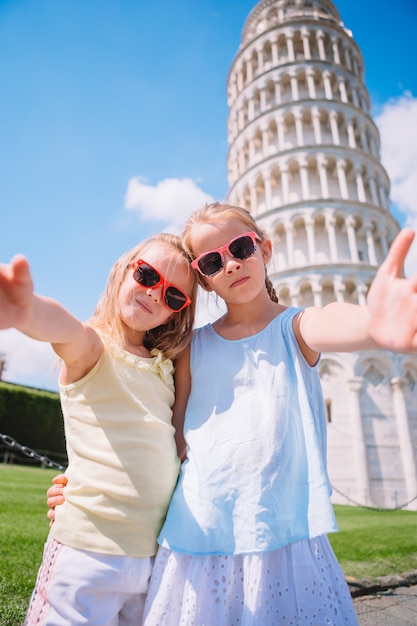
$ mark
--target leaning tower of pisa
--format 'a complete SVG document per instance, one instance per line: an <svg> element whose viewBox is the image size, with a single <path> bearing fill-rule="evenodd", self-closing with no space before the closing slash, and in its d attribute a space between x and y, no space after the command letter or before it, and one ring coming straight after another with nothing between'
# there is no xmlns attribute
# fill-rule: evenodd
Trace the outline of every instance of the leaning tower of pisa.
<svg viewBox="0 0 417 626"><path fill-rule="evenodd" d="M380 140L378 131L370 115L370 99L365 85L363 57L351 33L344 25L336 7L330 0L263 0L256 5L246 20L239 49L231 67L228 80L229 201L248 208L274 244L274 258L269 270L281 303L294 306L324 305L333 301L346 301L362 305L377 269L400 227L390 211L388 176L380 161ZM322 357L319 368L327 408L329 473L334 489L334 502L393 508L402 506L417 510L417 357L382 351L351 354L325 353Z"/></svg>

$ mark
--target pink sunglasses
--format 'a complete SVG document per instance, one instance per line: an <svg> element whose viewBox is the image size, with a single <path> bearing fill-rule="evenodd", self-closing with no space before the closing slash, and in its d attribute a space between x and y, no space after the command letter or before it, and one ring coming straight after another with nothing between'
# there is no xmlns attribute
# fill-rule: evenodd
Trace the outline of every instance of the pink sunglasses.
<svg viewBox="0 0 417 626"><path fill-rule="evenodd" d="M251 231L231 240L223 246L219 248L202 254L191 263L192 267L200 272L204 276L213 276L219 272L224 266L224 257L223 253L227 251L229 255L237 259L244 260L254 255L256 248L256 241L262 241L256 232Z"/></svg>

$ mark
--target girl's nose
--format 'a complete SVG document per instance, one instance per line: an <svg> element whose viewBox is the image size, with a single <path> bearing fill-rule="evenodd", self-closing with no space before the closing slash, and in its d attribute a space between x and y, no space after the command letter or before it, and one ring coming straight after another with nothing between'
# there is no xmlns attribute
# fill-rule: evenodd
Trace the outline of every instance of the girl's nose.
<svg viewBox="0 0 417 626"><path fill-rule="evenodd" d="M226 272L227 273L231 273L235 271L241 267L241 261L235 257L234 257L226 252L224 254L224 268Z"/></svg>
<svg viewBox="0 0 417 626"><path fill-rule="evenodd" d="M160 302L162 297L162 287L163 286L159 285L155 287L149 287L146 292L148 296L152 298L155 302Z"/></svg>

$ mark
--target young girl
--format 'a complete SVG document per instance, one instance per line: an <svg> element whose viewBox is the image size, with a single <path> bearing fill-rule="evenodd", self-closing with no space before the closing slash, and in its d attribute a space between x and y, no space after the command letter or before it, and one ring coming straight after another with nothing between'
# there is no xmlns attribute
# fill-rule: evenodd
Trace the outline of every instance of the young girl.
<svg viewBox="0 0 417 626"><path fill-rule="evenodd" d="M352 351L380 348L402 351L417 350L417 278L401 279L402 264L414 235L410 228L401 232L374 281L365 307L335 302L321 309L313 307L304 310L280 305L265 270L271 255L271 246L248 212L237 207L215 203L194 214L185 228L183 240L193 258L203 287L224 298L228 311L219 320L194 332L191 346L176 364L176 420L179 425L182 411L186 409L184 429L187 453L162 531L146 603L144 625L149 626L189 626L358 625L349 591L326 534L338 530L330 500L331 489L326 468L326 419L317 366L321 351Z"/></svg>
<svg viewBox="0 0 417 626"><path fill-rule="evenodd" d="M66 434L68 458L66 501L56 512L26 619L26 625L77 626L83 624L115 626L140 623L158 535L178 476L179 466L171 420L174 395L172 362L188 343L192 328L196 282L178 237L160 234L126 253L112 267L105 292L89 322L83 324L55 301L35 294L28 264L24 257L18 255L7 265L0 265L0 328L14 327L32 338L49 342L62 361L59 384Z"/></svg>

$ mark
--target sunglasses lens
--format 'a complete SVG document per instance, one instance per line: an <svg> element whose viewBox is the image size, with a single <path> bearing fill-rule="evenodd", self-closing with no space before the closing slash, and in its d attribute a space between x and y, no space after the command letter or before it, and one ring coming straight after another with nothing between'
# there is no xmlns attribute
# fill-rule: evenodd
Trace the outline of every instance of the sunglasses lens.
<svg viewBox="0 0 417 626"><path fill-rule="evenodd" d="M221 256L218 252L212 252L202 256L198 262L199 268L202 274L206 276L210 276L215 274L221 270L223 263Z"/></svg>
<svg viewBox="0 0 417 626"><path fill-rule="evenodd" d="M244 260L248 258L254 254L255 250L255 245L251 237L247 236L244 236L237 239L230 244L229 248L230 252L234 257L239 259Z"/></svg>
<svg viewBox="0 0 417 626"><path fill-rule="evenodd" d="M168 307L175 311L179 311L183 307L187 300L185 295L180 291L172 286L168 286L165 292L165 301Z"/></svg>
<svg viewBox="0 0 417 626"><path fill-rule="evenodd" d="M229 253L235 258L245 260L254 254L256 248L253 240L250 236L246 235L241 237L240 237L230 243L229 248ZM201 273L206 276L212 276L219 272L223 266L223 260L221 254L218 252L215 251L207 253L198 260L198 266Z"/></svg>
<svg viewBox="0 0 417 626"><path fill-rule="evenodd" d="M158 284L161 279L159 274L150 266L145 263L143 263L137 267L134 272L134 279L141 285L145 287L152 287Z"/></svg>

